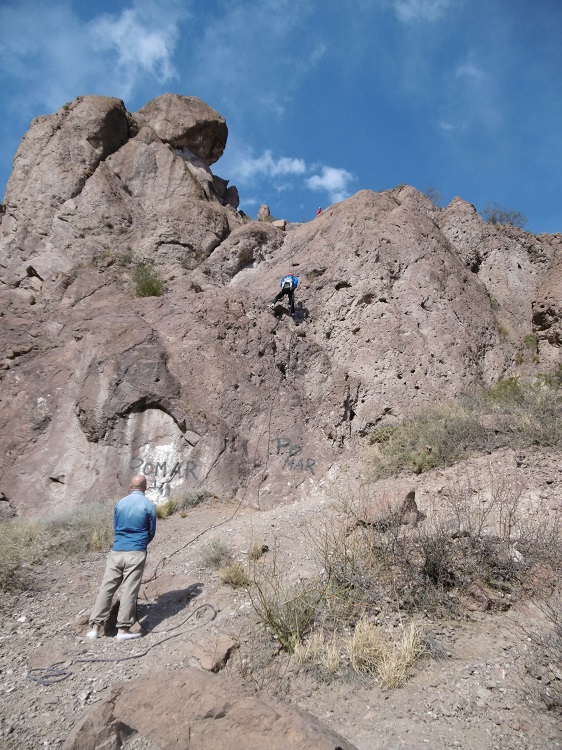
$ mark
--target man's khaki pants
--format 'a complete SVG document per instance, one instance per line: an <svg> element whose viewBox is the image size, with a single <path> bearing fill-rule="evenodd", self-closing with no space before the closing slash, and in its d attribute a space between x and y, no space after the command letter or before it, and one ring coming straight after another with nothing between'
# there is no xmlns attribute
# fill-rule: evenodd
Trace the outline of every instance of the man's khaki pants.
<svg viewBox="0 0 562 750"><path fill-rule="evenodd" d="M109 615L113 596L118 587L122 584L121 596L118 614L117 628L129 628L134 624L136 617L136 604L147 554L146 551L111 551L108 556L103 580L93 609L90 618L90 626L103 624Z"/></svg>

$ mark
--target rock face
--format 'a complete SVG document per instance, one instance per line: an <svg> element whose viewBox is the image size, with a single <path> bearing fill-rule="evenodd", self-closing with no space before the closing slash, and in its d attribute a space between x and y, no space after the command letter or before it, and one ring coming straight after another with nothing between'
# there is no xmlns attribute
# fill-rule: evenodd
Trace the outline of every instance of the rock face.
<svg viewBox="0 0 562 750"><path fill-rule="evenodd" d="M178 671L151 675L149 680L139 679L115 689L110 698L97 705L72 731L63 746L64 750L117 750L124 739L135 733L151 741L161 750L260 750L266 747L272 750L354 750L354 746L303 710L276 701L265 693L253 693L241 683L217 677L193 668Z"/></svg>
<svg viewBox="0 0 562 750"><path fill-rule="evenodd" d="M44 512L124 494L130 473L142 470L150 479L152 499L160 500L184 486L203 486L218 495L263 508L329 489L329 482L363 470L363 440L376 426L391 424L437 399L452 398L471 386L491 383L508 374L553 366L559 360L561 235L540 236L484 223L471 205L456 197L443 211L410 186L379 193L362 191L302 225L250 222L237 210L237 190L209 170L226 145L226 125L220 115L195 98L164 95L131 115L117 99L84 96L33 123L17 151L0 218L0 334L2 345L0 412L0 494L2 514ZM300 276L295 321L266 309L287 272ZM156 283L162 296L137 296L153 290Z"/></svg>

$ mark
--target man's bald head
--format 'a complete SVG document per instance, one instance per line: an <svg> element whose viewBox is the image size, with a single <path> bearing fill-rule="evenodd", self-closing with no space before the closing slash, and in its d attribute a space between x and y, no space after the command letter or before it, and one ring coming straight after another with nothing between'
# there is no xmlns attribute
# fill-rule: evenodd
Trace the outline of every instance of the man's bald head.
<svg viewBox="0 0 562 750"><path fill-rule="evenodd" d="M138 474L133 476L131 480L131 484L130 486L132 490L139 490L145 492L147 486L147 482L146 477L142 474Z"/></svg>

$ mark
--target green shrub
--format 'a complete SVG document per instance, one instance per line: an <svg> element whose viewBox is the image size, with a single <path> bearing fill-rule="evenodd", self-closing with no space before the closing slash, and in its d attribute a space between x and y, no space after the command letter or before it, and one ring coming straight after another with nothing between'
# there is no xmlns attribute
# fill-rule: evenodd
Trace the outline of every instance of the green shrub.
<svg viewBox="0 0 562 750"><path fill-rule="evenodd" d="M162 296L164 292L164 283L155 273L152 267L148 264L139 261L135 266L132 273L132 278L135 285L135 293L137 297L141 297Z"/></svg>
<svg viewBox="0 0 562 750"><path fill-rule="evenodd" d="M487 446L489 436L478 420L478 415L474 414L465 404L458 402L428 408L412 419L404 421L401 425L392 428L390 432L384 427L374 432L369 439L376 449L373 453L374 477L379 478L396 474L405 469L419 474L441 465L451 465L465 456L468 446L481 445L483 449ZM378 439L381 431L384 438Z"/></svg>
<svg viewBox="0 0 562 750"><path fill-rule="evenodd" d="M125 268L129 268L133 265L134 261L134 254L131 248L127 247L125 251L116 255L116 262L120 267Z"/></svg>
<svg viewBox="0 0 562 750"><path fill-rule="evenodd" d="M262 570L258 575L253 577L249 591L252 606L260 619L272 632L278 640L283 649L290 653L294 651L295 646L309 630L314 620L315 615L325 595L326 585L319 581L309 581L290 584L284 582L272 571L266 572Z"/></svg>
<svg viewBox="0 0 562 750"><path fill-rule="evenodd" d="M507 326L501 323L498 327L498 332L501 339L505 341L508 338L509 334L509 330Z"/></svg>
<svg viewBox="0 0 562 750"><path fill-rule="evenodd" d="M524 343L527 349L529 349L532 353L536 354L538 351L538 339L535 333L529 333L524 338Z"/></svg>

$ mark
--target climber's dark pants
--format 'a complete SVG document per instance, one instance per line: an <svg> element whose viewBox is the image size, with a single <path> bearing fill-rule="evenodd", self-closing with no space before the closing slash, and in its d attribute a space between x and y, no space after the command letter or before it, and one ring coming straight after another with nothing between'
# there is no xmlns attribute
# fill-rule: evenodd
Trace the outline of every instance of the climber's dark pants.
<svg viewBox="0 0 562 750"><path fill-rule="evenodd" d="M274 300L274 303L276 303L286 294L289 298L290 310L290 314L294 316L294 289L286 290L282 289L277 295Z"/></svg>

